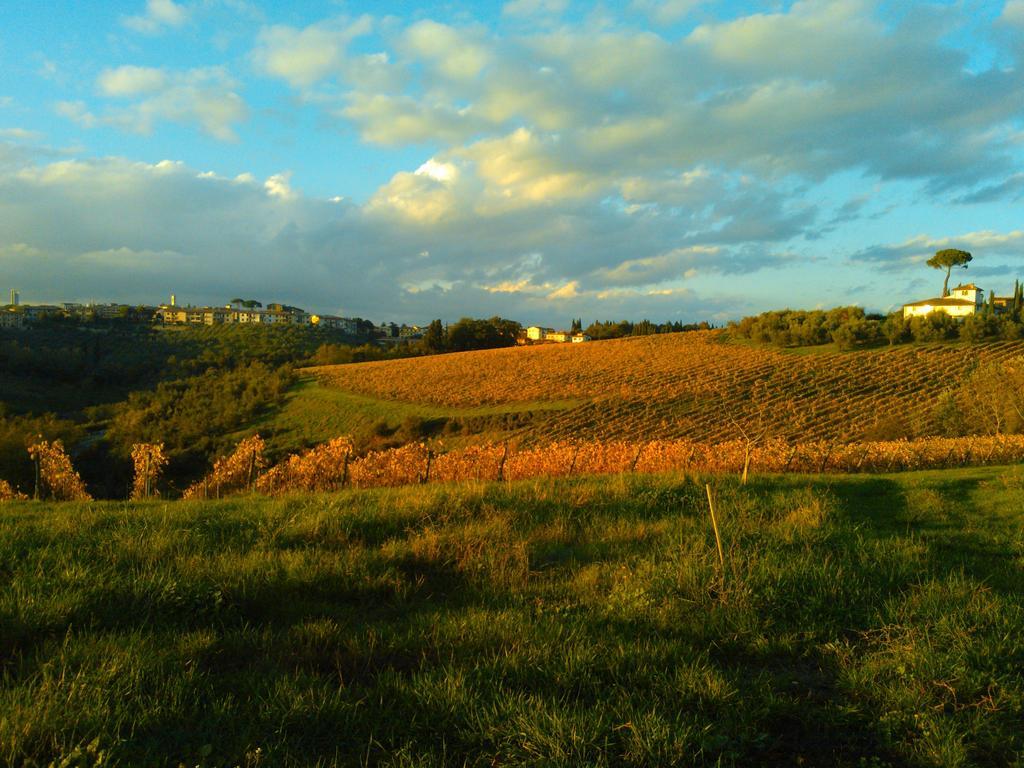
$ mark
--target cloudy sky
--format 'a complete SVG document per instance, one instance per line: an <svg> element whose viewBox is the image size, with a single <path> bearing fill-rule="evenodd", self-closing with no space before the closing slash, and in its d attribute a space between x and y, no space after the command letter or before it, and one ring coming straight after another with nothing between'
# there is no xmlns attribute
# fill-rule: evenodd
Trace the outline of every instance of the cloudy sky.
<svg viewBox="0 0 1024 768"><path fill-rule="evenodd" d="M1024 0L759 2L755 0L630 0L590 4L571 0L510 0L504 3L394 1L278 3L249 0L132 0L119 3L4 0L0 33L0 290L19 288L24 301L76 300L158 302L174 291L182 303L223 303L236 295L297 304L316 311L411 322L500 314L528 323L566 325L570 317L721 321L764 309L859 304L876 311L937 293L943 276L922 264L937 248L961 246L976 256L965 277L1005 294L1024 267Z"/></svg>

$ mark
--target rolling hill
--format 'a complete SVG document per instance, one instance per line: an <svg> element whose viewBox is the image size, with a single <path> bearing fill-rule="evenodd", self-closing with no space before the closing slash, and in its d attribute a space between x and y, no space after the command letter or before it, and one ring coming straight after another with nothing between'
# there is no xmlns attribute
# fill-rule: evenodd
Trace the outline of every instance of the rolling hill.
<svg viewBox="0 0 1024 768"><path fill-rule="evenodd" d="M742 429L766 427L770 436L793 441L819 440L858 441L887 430L907 433L884 437L938 435L934 412L940 396L960 387L981 362L1024 356L1024 341L1006 341L987 344L906 346L850 352L782 350L729 343L722 330L660 335L569 345L546 345L307 369L326 388L346 396L348 408L358 398L363 408L404 413L418 409L456 420L485 410L491 417L516 411L520 416L506 431L524 445L569 439L693 439L711 443L736 438Z"/></svg>

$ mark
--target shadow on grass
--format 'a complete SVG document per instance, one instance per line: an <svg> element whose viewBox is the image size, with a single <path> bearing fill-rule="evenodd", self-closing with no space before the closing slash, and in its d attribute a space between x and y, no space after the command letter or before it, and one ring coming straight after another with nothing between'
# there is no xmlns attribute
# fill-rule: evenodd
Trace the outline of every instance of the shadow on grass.
<svg viewBox="0 0 1024 768"><path fill-rule="evenodd" d="M921 576L944 577L963 574L1007 595L1018 595L1023 584L1021 574L1014 561L1016 554L1006 530L1006 523L993 515L984 515L978 500L985 491L985 482L979 477L900 479L874 477L841 479L830 484L831 492L840 503L843 516L864 535L881 540L911 537L927 548L927 565Z"/></svg>

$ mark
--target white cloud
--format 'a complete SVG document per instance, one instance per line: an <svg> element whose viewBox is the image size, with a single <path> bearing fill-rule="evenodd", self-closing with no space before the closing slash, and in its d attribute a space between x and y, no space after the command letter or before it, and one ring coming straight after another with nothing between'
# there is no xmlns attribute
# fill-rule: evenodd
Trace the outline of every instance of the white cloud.
<svg viewBox="0 0 1024 768"><path fill-rule="evenodd" d="M679 286L665 282L635 287L612 284L599 273L612 253L658 254L673 233L596 207L580 208L571 219L545 211L515 210L485 217L464 206L451 207L448 196L467 194L461 171L453 176L438 159L423 172L400 175L379 193L384 198L400 198L405 185L422 186L434 195L419 193L406 200L376 200L363 207L344 201L310 199L293 191L286 172L260 182L248 174L226 179L169 159L151 165L113 158L100 160L67 160L0 170L0 268L30 296L156 301L172 290L189 302L222 301L240 291L328 310L378 317L385 306L391 317L421 321L435 315L443 302L445 316L502 314L526 319L593 305L599 292L626 316L666 312L671 317L700 318L712 304L692 297L674 306L649 303L679 295Z"/></svg>
<svg viewBox="0 0 1024 768"><path fill-rule="evenodd" d="M165 72L157 68L133 66L129 65L102 71L98 78L97 84L102 94L111 97L127 97L148 94L164 89L167 84L167 76Z"/></svg>
<svg viewBox="0 0 1024 768"><path fill-rule="evenodd" d="M456 28L430 20L424 20L411 25L404 34L403 49L409 54L430 65L440 76L456 81L463 81L475 79L488 64L491 58L488 47L482 40L482 34L471 30Z"/></svg>
<svg viewBox="0 0 1024 768"><path fill-rule="evenodd" d="M20 141L37 141L42 138L42 134L36 131L15 127L9 128L0 128L0 138L10 139Z"/></svg>
<svg viewBox="0 0 1024 768"><path fill-rule="evenodd" d="M73 122L81 127L89 129L95 127L98 123L97 117L91 112L83 101L59 101L54 105L54 109L57 114Z"/></svg>
<svg viewBox="0 0 1024 768"><path fill-rule="evenodd" d="M145 12L140 15L122 17L122 24L129 29L144 34L156 34L167 28L179 28L189 21L190 11L184 6L176 3L172 0L147 0Z"/></svg>
<svg viewBox="0 0 1024 768"><path fill-rule="evenodd" d="M269 196L282 200L292 200L298 198L298 193L291 188L290 184L291 172L289 171L279 174L275 174L268 178L264 184L264 188Z"/></svg>
<svg viewBox="0 0 1024 768"><path fill-rule="evenodd" d="M486 186L487 205L542 204L555 199L609 195L629 180L658 181L664 172L681 176L705 166L746 174L768 183L794 177L815 183L839 172L865 173L876 180L911 179L930 181L933 189L969 186L1013 168L1024 101L1024 69L1005 68L973 73L966 53L950 48L944 38L951 22L891 24L866 0L796 1L788 9L702 23L683 39L608 23L585 22L504 30L420 20L405 27L395 18L378 24L383 50L358 57L345 52L337 27L324 43L320 26L283 32L280 41L287 65L267 68L303 90L333 75L340 90L319 94L329 114L355 126L364 140L387 145L440 144L440 155L469 162ZM676 15L695 8L694 2L638 2L634 9ZM304 31L317 34L306 49L298 44ZM268 60L269 32L256 57ZM920 7L914 19L941 11ZM525 12L545 4L512 6ZM367 76L354 76L357 60Z"/></svg>
<svg viewBox="0 0 1024 768"><path fill-rule="evenodd" d="M393 96L377 93L355 93L350 96L348 105L336 113L360 125L363 138L370 142L387 145L395 145L433 141L460 141L473 134L480 124L474 117L449 104L441 103L434 104L406 96Z"/></svg>
<svg viewBox="0 0 1024 768"><path fill-rule="evenodd" d="M236 91L238 84L223 68L206 68L183 71L172 71L146 67L123 66L102 71L97 80L97 88L105 97L131 102L123 106L113 106L96 114L82 101L62 101L55 105L55 112L85 128L94 128L100 125L109 125L131 133L150 134L164 121L196 126L209 135L224 141L236 140L235 126L248 118L248 109L243 99Z"/></svg>
<svg viewBox="0 0 1024 768"><path fill-rule="evenodd" d="M659 24L668 25L679 21L687 16L699 6L706 4L707 0L631 0L630 9L645 14L653 21Z"/></svg>
<svg viewBox="0 0 1024 768"><path fill-rule="evenodd" d="M1001 21L1013 25L1024 26L1024 0L1007 0L1000 17Z"/></svg>
<svg viewBox="0 0 1024 768"><path fill-rule="evenodd" d="M322 79L340 73L345 62L347 46L355 39L368 34L374 29L371 17L364 15L354 20L340 19L319 23L300 29L283 25L272 26L261 30L258 44L253 53L253 59L259 69L269 75L283 79L296 88L309 88Z"/></svg>
<svg viewBox="0 0 1024 768"><path fill-rule="evenodd" d="M969 251L977 256L985 253L986 257L1024 259L1024 231L1016 230L1005 232L982 230L955 235L938 237L923 234L917 235L899 243L875 245L852 254L848 259L855 263L864 261L879 264L882 268L890 270L904 270L911 267L918 267L940 249L955 248ZM976 260L973 265L978 266Z"/></svg>
<svg viewBox="0 0 1024 768"><path fill-rule="evenodd" d="M440 162L432 158L421 165L415 172L418 175L425 175L439 182L451 182L457 179L458 175L458 170L455 164Z"/></svg>
<svg viewBox="0 0 1024 768"><path fill-rule="evenodd" d="M569 6L568 0L510 0L503 5L502 10L503 15L508 16L529 18L544 15L555 15L562 14Z"/></svg>
<svg viewBox="0 0 1024 768"><path fill-rule="evenodd" d="M545 297L549 300L570 299L577 297L579 294L579 281L571 281L553 290Z"/></svg>

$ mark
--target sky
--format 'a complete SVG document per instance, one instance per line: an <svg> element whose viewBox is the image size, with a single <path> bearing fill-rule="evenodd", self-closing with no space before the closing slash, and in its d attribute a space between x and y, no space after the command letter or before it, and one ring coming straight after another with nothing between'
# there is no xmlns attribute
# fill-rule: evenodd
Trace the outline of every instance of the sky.
<svg viewBox="0 0 1024 768"><path fill-rule="evenodd" d="M19 289L23 302L80 301L145 303L222 304L236 297L285 302L317 312L412 323L500 315L528 324L568 325L571 318L722 322L765 310L855 304L883 312L940 292L943 275L923 263L938 249L956 246L974 254L968 270L953 276L1005 295L1024 268L1024 0L746 2L703 0L445 2L258 2L254 0L130 0L123 3L5 0L0 8L0 291Z"/></svg>

